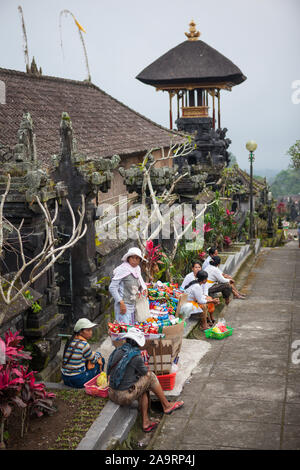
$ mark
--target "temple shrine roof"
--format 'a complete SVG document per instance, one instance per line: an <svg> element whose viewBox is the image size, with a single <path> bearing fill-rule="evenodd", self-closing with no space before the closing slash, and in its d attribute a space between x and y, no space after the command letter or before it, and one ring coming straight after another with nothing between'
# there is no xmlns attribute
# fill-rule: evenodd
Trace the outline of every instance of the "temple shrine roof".
<svg viewBox="0 0 300 470"><path fill-rule="evenodd" d="M235 64L209 45L199 39L200 33L195 31L195 24L192 20L190 24L190 33L185 33L188 39L170 50L156 60L142 71L136 78L142 82L150 85L159 87L164 85L209 84L215 85L226 83L230 86L238 85L247 79L242 72Z"/></svg>

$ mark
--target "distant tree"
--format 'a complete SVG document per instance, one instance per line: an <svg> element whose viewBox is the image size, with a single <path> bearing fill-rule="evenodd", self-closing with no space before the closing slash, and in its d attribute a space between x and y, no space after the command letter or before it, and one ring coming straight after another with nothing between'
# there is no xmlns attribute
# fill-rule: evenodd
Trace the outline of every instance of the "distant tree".
<svg viewBox="0 0 300 470"><path fill-rule="evenodd" d="M229 152L229 157L230 161L228 166L231 167L235 164L237 164L237 159L235 155L233 153Z"/></svg>
<svg viewBox="0 0 300 470"><path fill-rule="evenodd" d="M259 182L264 183L265 178L259 175L254 175L254 178L259 181Z"/></svg>
<svg viewBox="0 0 300 470"><path fill-rule="evenodd" d="M292 169L284 170L277 174L271 186L271 190L274 196L274 197L285 196L291 195L300 194L300 168L298 169Z"/></svg>
<svg viewBox="0 0 300 470"><path fill-rule="evenodd" d="M299 169L300 167L300 140L297 140L295 144L292 146L291 146L287 152L287 153L291 158L290 167L295 169Z"/></svg>

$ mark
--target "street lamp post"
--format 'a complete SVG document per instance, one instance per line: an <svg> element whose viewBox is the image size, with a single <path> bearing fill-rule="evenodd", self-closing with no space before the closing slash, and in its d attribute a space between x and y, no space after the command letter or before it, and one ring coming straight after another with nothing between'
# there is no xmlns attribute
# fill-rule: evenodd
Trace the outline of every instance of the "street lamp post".
<svg viewBox="0 0 300 470"><path fill-rule="evenodd" d="M268 238L273 238L273 224L272 205L272 193L270 190L268 193L268 219L267 230L267 234Z"/></svg>
<svg viewBox="0 0 300 470"><path fill-rule="evenodd" d="M255 141L249 141L246 143L246 147L249 152L250 170L250 233L249 231L250 239L250 244L254 238L254 231L253 210L253 169L254 153L255 149L256 151L257 145Z"/></svg>

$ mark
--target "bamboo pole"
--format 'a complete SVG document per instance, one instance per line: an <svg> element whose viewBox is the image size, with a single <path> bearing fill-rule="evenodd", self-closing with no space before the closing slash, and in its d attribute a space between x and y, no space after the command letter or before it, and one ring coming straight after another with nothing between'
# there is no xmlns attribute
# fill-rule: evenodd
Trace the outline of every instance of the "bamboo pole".
<svg viewBox="0 0 300 470"><path fill-rule="evenodd" d="M212 94L213 102L213 129L215 129L215 91L214 89Z"/></svg>
<svg viewBox="0 0 300 470"><path fill-rule="evenodd" d="M218 129L222 128L221 127L221 123L220 108L220 90L218 90Z"/></svg>

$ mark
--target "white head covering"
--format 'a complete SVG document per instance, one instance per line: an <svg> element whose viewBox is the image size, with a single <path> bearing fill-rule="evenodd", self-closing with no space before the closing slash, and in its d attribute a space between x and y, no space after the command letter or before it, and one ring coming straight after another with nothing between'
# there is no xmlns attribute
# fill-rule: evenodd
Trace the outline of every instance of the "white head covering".
<svg viewBox="0 0 300 470"><path fill-rule="evenodd" d="M144 333L140 330L134 327L133 327L128 330L128 332L122 337L125 338L129 338L134 340L141 347L145 345L145 338Z"/></svg>
<svg viewBox="0 0 300 470"><path fill-rule="evenodd" d="M134 247L128 250L128 251L122 258L123 263L114 269L113 274L113 280L119 280L124 278L131 274L138 279L141 286L143 290L148 289L142 277L141 273L141 269L139 265L135 267L131 266L127 260L129 256L138 255L141 259L146 261L142 256L140 248Z"/></svg>
<svg viewBox="0 0 300 470"><path fill-rule="evenodd" d="M93 327L97 325L97 324L91 322L89 319L85 318L80 318L76 323L74 327L74 332L78 332L82 329L92 328Z"/></svg>
<svg viewBox="0 0 300 470"><path fill-rule="evenodd" d="M139 257L144 261L148 261L142 256L141 250L137 247L133 247L129 249L127 253L123 256L121 260L124 262L125 261L127 261L128 257L132 256L136 256L135 255Z"/></svg>

